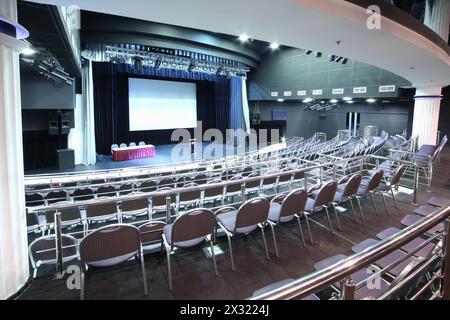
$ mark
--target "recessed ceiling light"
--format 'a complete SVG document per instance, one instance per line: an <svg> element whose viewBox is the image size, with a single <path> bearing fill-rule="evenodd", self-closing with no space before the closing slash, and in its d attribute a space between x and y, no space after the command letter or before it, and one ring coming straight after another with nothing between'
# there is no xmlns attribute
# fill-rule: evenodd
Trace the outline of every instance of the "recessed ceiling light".
<svg viewBox="0 0 450 320"><path fill-rule="evenodd" d="M239 40L243 42L250 40L249 39L249 38L246 34L242 34L239 36Z"/></svg>
<svg viewBox="0 0 450 320"><path fill-rule="evenodd" d="M23 49L21 53L24 55L29 56L35 54L36 52L35 50L29 47L28 47L24 49Z"/></svg>
<svg viewBox="0 0 450 320"><path fill-rule="evenodd" d="M270 44L270 48L273 49L278 49L279 48L279 44L275 42L274 42Z"/></svg>
<svg viewBox="0 0 450 320"><path fill-rule="evenodd" d="M346 101L350 101L353 99L350 97L344 97L343 100Z"/></svg>
<svg viewBox="0 0 450 320"><path fill-rule="evenodd" d="M334 99L330 100L330 103L336 103L339 101L337 99Z"/></svg>
<svg viewBox="0 0 450 320"><path fill-rule="evenodd" d="M376 99L370 98L366 100L368 103L372 103L376 102Z"/></svg>

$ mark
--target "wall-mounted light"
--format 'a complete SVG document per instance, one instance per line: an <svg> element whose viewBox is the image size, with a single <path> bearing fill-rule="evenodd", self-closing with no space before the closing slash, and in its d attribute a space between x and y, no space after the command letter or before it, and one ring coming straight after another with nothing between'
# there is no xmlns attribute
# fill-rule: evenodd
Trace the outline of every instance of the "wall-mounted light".
<svg viewBox="0 0 450 320"><path fill-rule="evenodd" d="M330 103L334 103L333 104L338 102L338 100L336 99L332 99L331 98Z"/></svg>
<svg viewBox="0 0 450 320"><path fill-rule="evenodd" d="M274 50L279 48L279 44L275 42L274 42L270 44L270 48Z"/></svg>
<svg viewBox="0 0 450 320"><path fill-rule="evenodd" d="M242 34L239 36L239 39L241 42L245 42L249 40L249 38L246 34Z"/></svg>
<svg viewBox="0 0 450 320"><path fill-rule="evenodd" d="M375 103L376 101L376 99L370 98L366 100L368 103Z"/></svg>

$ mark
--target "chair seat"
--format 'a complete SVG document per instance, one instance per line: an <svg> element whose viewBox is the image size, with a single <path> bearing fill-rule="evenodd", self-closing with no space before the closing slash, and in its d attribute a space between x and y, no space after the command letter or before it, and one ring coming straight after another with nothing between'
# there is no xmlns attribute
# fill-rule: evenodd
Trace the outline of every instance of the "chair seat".
<svg viewBox="0 0 450 320"><path fill-rule="evenodd" d="M376 236L377 238L383 240L388 238L396 234L401 231L401 229L393 227L391 227L379 232Z"/></svg>
<svg viewBox="0 0 450 320"><path fill-rule="evenodd" d="M202 237L198 238L186 241L179 242L175 242L173 246L179 247L186 248L194 246L199 244L205 241L206 237ZM164 226L163 233L169 245L172 243L172 232L173 224L169 224L169 225Z"/></svg>
<svg viewBox="0 0 450 320"><path fill-rule="evenodd" d="M138 254L138 251L134 252L132 252L124 255L108 259L101 260L95 261L90 261L86 263L90 266L99 267L106 267L113 266L126 261L130 259Z"/></svg>
<svg viewBox="0 0 450 320"><path fill-rule="evenodd" d="M407 253L411 252L420 246L424 241L425 240L419 237L418 237L409 242L400 248ZM402 230L392 227L387 229L386 229L381 232L377 234L377 238L381 239L382 240L386 239L396 234ZM430 243L426 245L421 249L414 253L414 256L419 257L423 257L425 258L430 254L434 247L434 244Z"/></svg>
<svg viewBox="0 0 450 320"><path fill-rule="evenodd" d="M400 259L405 257L408 254L400 250L396 250L390 254L376 261L374 264L378 266L383 269ZM410 263L416 259L412 257L410 257L398 264L394 267L387 272L395 277L399 275L408 265Z"/></svg>
<svg viewBox="0 0 450 320"><path fill-rule="evenodd" d="M234 232L239 233L247 233L255 230L258 226L259 225L246 226L248 227L240 228L235 228L238 211L239 210L233 210L217 215L217 219L223 226L227 231L234 233Z"/></svg>
<svg viewBox="0 0 450 320"><path fill-rule="evenodd" d="M390 189L390 187L386 182L382 181L377 188L378 191L383 191L381 192L389 191Z"/></svg>
<svg viewBox="0 0 450 320"><path fill-rule="evenodd" d="M273 201L270 205L268 219L271 221L276 223L281 222L288 222L294 219L295 217L295 215L285 216L280 218L282 205L278 203L274 202Z"/></svg>
<svg viewBox="0 0 450 320"><path fill-rule="evenodd" d="M322 206L316 207L314 207L315 203L315 199L311 198L308 197L304 210L308 212L317 212L322 210Z"/></svg>
<svg viewBox="0 0 450 320"><path fill-rule="evenodd" d="M401 224L405 226L409 226L413 224L422 219L424 217L416 214L410 214L406 216L401 220ZM443 231L444 229L444 224L442 223L440 223L426 232L427 235L434 235L435 233L439 233Z"/></svg>
<svg viewBox="0 0 450 320"><path fill-rule="evenodd" d="M343 191L339 190L338 189L336 193L333 201L337 203L341 203L345 202L349 200L349 198L345 196L344 195Z"/></svg>
<svg viewBox="0 0 450 320"><path fill-rule="evenodd" d="M422 205L420 206L414 210L414 213L423 216L427 216L433 212L437 210L437 208L433 206L427 205Z"/></svg>
<svg viewBox="0 0 450 320"><path fill-rule="evenodd" d="M337 254L339 255L332 256L328 258L322 260L314 265L314 267L316 271L324 269L333 265L340 261L344 260L348 257L347 256L342 254Z"/></svg>
<svg viewBox="0 0 450 320"><path fill-rule="evenodd" d="M355 253L359 253L365 250L370 247L371 247L375 245L380 241L372 238L369 238L352 247L352 251Z"/></svg>
<svg viewBox="0 0 450 320"><path fill-rule="evenodd" d="M450 199L448 198L436 197L432 197L426 202L429 204L438 207L443 207L449 205L450 205Z"/></svg>

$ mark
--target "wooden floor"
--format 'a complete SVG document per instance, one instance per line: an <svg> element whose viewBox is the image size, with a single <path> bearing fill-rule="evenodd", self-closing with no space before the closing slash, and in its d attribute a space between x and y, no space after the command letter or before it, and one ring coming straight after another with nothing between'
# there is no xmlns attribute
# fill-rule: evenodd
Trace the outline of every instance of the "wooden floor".
<svg viewBox="0 0 450 320"><path fill-rule="evenodd" d="M237 272L231 271L228 249L225 239L220 239L218 244L224 253L217 256L219 276L215 276L211 259L207 258L201 250L192 250L178 253L172 257L172 267L174 290L169 291L167 281L167 267L165 254L159 253L148 255L145 258L149 295L144 298L140 266L134 262L127 263L114 268L96 271L86 280L86 299L192 299L196 300L221 299L232 300L249 298L254 291L272 283L288 278L298 278L313 271L313 265L320 260L339 253L350 255L353 244L374 236L382 230L390 226L401 227L400 222L405 215L413 212L415 206L411 204L411 195L398 194L399 209L395 208L391 199L387 199L390 206L391 216L387 216L380 196L376 196L377 206L382 216L376 216L371 202L362 202L367 224L355 224L348 213L341 216L342 232L333 234L316 224L311 225L315 245L307 243L306 247L301 246L298 236L298 230L296 222L277 229L277 233L280 258L276 258L271 235L268 228L266 232L271 260L267 261L265 257L261 234L233 239L233 248ZM34 279L32 283L19 298L24 299L79 299L79 290L69 290L66 285L66 280L53 280L51 276ZM420 190L418 197L419 204L425 203L430 196L450 196L450 149L446 149L441 156L441 165L430 191ZM326 225L326 217L318 217L317 221ZM336 227L334 215L332 221ZM304 225L305 237L307 233Z"/></svg>

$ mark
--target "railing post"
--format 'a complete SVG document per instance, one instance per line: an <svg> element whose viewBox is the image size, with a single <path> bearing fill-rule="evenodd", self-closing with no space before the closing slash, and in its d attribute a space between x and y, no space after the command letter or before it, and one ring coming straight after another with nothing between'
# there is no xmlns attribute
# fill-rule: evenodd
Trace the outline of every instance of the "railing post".
<svg viewBox="0 0 450 320"><path fill-rule="evenodd" d="M169 224L171 223L171 198L170 196L166 196L166 223Z"/></svg>
<svg viewBox="0 0 450 320"><path fill-rule="evenodd" d="M55 278L58 279L62 279L64 275L63 262L63 253L61 225L61 214L59 210L56 210L55 215L54 213L55 229L55 238L56 260L56 274Z"/></svg>
<svg viewBox="0 0 450 320"><path fill-rule="evenodd" d="M245 183L242 183L241 186L241 199L243 203L245 200ZM260 192L258 188L258 197Z"/></svg>
<svg viewBox="0 0 450 320"><path fill-rule="evenodd" d="M450 300L450 243L449 239L450 225L450 218L447 218L445 224L445 230L443 240L444 238L444 248L443 246L444 254L444 261L441 273L441 286L442 290L441 295L442 300Z"/></svg>
<svg viewBox="0 0 450 320"><path fill-rule="evenodd" d="M356 286L352 279L348 277L344 280L343 291L342 300L355 300L355 296Z"/></svg>
<svg viewBox="0 0 450 320"><path fill-rule="evenodd" d="M419 186L419 172L418 167L416 164L414 167L414 185L413 200L413 204L416 205L417 205L417 194Z"/></svg>

